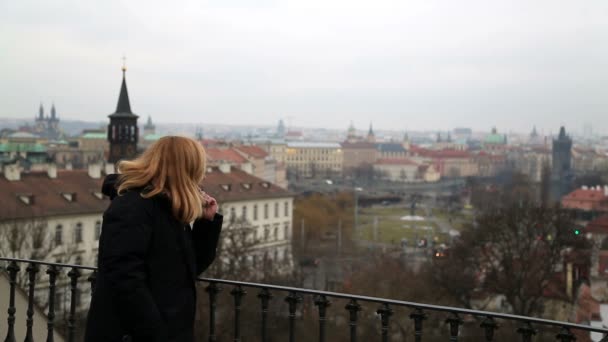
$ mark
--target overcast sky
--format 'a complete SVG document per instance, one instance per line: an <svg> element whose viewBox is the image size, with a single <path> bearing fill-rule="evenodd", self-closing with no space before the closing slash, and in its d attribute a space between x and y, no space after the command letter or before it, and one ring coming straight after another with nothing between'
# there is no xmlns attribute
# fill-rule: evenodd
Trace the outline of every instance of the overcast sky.
<svg viewBox="0 0 608 342"><path fill-rule="evenodd" d="M460 125L488 131L494 125L500 130L529 131L534 124L546 132L556 131L561 123L580 131L584 123L592 123L596 132L608 132L608 0L497 0L309 0L67 1L0 1L0 117L33 118L41 101L49 107L54 100L61 118L100 121L115 109L121 78L122 54L127 54L127 78L133 111L142 116L151 115L156 122L176 122L274 125L281 117L295 125L346 128L351 120L361 129L373 121L374 127L389 129L446 129Z"/></svg>

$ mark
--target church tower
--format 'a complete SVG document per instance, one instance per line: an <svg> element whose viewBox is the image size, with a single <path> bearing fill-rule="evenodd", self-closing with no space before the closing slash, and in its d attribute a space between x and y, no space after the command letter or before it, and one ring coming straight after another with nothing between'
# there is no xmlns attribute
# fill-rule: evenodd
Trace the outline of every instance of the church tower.
<svg viewBox="0 0 608 342"><path fill-rule="evenodd" d="M553 140L551 177L552 187L552 199L558 201L563 196L569 192L571 183L573 176L571 167L572 153L572 139L566 134L564 126L561 126L558 138Z"/></svg>
<svg viewBox="0 0 608 342"><path fill-rule="evenodd" d="M124 64L122 68L123 76L117 107L114 113L109 115L110 121L108 128L108 139L110 147L108 162L115 163L123 159L131 159L136 156L138 137L138 129L137 122L138 116L132 113L128 94L125 75L126 71L126 67Z"/></svg>
<svg viewBox="0 0 608 342"><path fill-rule="evenodd" d="M152 121L151 116L148 116L148 118L147 122L144 126L144 132L143 136L152 135L156 133L155 128L155 126Z"/></svg>
<svg viewBox="0 0 608 342"><path fill-rule="evenodd" d="M372 125L371 121L370 124L368 132L366 139L367 143L368 142L374 143L375 141L375 135L373 131Z"/></svg>

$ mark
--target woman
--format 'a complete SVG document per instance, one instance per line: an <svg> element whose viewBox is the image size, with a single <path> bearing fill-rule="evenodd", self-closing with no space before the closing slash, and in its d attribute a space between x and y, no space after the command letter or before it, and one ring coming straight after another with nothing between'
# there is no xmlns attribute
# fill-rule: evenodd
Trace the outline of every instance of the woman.
<svg viewBox="0 0 608 342"><path fill-rule="evenodd" d="M119 175L108 175L104 181L102 192L111 198L111 204L104 214L99 248L97 281L88 316L85 341L187 341L192 342L196 299L195 280L214 260L222 223L222 216L216 213L218 206L215 199L205 194L199 187L205 172L205 152L201 145L192 139L171 136L162 138L150 147L138 158L132 161L123 161L118 164Z"/></svg>

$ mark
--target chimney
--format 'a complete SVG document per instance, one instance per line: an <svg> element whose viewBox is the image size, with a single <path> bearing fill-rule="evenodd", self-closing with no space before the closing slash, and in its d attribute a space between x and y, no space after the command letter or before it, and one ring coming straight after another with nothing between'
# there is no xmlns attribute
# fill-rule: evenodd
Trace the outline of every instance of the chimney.
<svg viewBox="0 0 608 342"><path fill-rule="evenodd" d="M106 163L105 166L105 170L104 170L106 175L112 174L116 173L114 164L112 163Z"/></svg>
<svg viewBox="0 0 608 342"><path fill-rule="evenodd" d="M5 178L9 181L19 181L21 177L21 172L20 168L18 164L12 164L10 165L5 165L3 173L4 171Z"/></svg>
<svg viewBox="0 0 608 342"><path fill-rule="evenodd" d="M50 163L47 167L47 173L48 177L52 179L56 179L57 177L57 165L54 163Z"/></svg>
<svg viewBox="0 0 608 342"><path fill-rule="evenodd" d="M248 162L246 163L241 164L241 170L249 174L253 174L253 167L252 163Z"/></svg>
<svg viewBox="0 0 608 342"><path fill-rule="evenodd" d="M225 173L230 173L231 169L231 168L230 164L226 163L221 163L219 166L219 168L220 172Z"/></svg>
<svg viewBox="0 0 608 342"><path fill-rule="evenodd" d="M88 164L88 173L89 177L94 178L92 179L97 179L101 178L101 168L102 168L101 164L97 163L92 163Z"/></svg>

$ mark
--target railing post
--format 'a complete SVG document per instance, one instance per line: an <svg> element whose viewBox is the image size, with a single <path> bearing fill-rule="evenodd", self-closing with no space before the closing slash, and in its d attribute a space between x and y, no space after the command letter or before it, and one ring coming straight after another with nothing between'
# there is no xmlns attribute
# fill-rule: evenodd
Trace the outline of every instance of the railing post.
<svg viewBox="0 0 608 342"><path fill-rule="evenodd" d="M417 308L410 314L410 316L409 317L414 320L414 334L415 342L420 342L422 341L422 337L423 321L427 318L423 311L421 309Z"/></svg>
<svg viewBox="0 0 608 342"><path fill-rule="evenodd" d="M261 326L261 336L262 342L267 342L268 338L267 333L267 320L269 304L270 299L274 296L265 288L263 288L258 295L261 301L261 313L262 317Z"/></svg>
<svg viewBox="0 0 608 342"><path fill-rule="evenodd" d="M463 321L460 318L457 313L452 313L450 317L447 318L445 322L450 325L450 342L454 342L458 341L459 330L459 326L462 325Z"/></svg>
<svg viewBox="0 0 608 342"><path fill-rule="evenodd" d="M484 319L480 325L484 330L485 332L485 338L487 342L491 342L493 340L494 336L494 332L498 329L498 325L493 318L493 317L489 316Z"/></svg>
<svg viewBox="0 0 608 342"><path fill-rule="evenodd" d="M392 316L393 312L393 311L389 306L388 304L384 303L377 311L378 314L381 315L381 321L382 341L384 342L388 342L389 322L390 316Z"/></svg>
<svg viewBox="0 0 608 342"><path fill-rule="evenodd" d="M303 299L294 291L290 291L288 295L284 300L288 303L289 311L289 342L295 342L295 319L296 315L297 305Z"/></svg>
<svg viewBox="0 0 608 342"><path fill-rule="evenodd" d="M240 318L242 298L247 292L239 285L239 286L234 287L230 293L234 298L235 311L234 322L234 342L240 342L241 338L240 325Z"/></svg>
<svg viewBox="0 0 608 342"><path fill-rule="evenodd" d="M358 312L361 311L361 307L357 302L355 299L351 299L350 301L345 307L349 312L350 316L349 320L350 332L350 338L351 342L356 342L357 338L357 326Z"/></svg>
<svg viewBox="0 0 608 342"><path fill-rule="evenodd" d="M215 329L215 317L217 305L217 295L221 289L216 283L212 282L206 287L206 291L209 295L209 342L216 342Z"/></svg>
<svg viewBox="0 0 608 342"><path fill-rule="evenodd" d="M519 333L522 337L522 342L531 342L533 334L534 335L536 335L536 331L532 326L530 322L525 322L523 326L517 329L517 333Z"/></svg>
<svg viewBox="0 0 608 342"><path fill-rule="evenodd" d="M20 269L16 262L14 260L10 262L8 267L6 268L9 274L9 282L10 286L9 295L9 307L7 311L8 313L8 326L7 335L4 342L15 342L14 328L16 308L15 305L15 295L16 277Z"/></svg>
<svg viewBox="0 0 608 342"><path fill-rule="evenodd" d="M319 315L319 342L325 342L325 337L326 315L326 310L332 303L327 299L325 295L320 295L315 299L314 304L318 307Z"/></svg>
<svg viewBox="0 0 608 342"><path fill-rule="evenodd" d="M36 276L39 269L36 263L30 263L26 269L28 276L29 283L28 286L28 303L26 323L27 329L26 333L25 342L33 342L33 326L34 304L34 295Z"/></svg>
<svg viewBox="0 0 608 342"><path fill-rule="evenodd" d="M87 279L90 284L91 288L91 297L93 297L95 289L97 277L97 270L94 270L89 276Z"/></svg>
<svg viewBox="0 0 608 342"><path fill-rule="evenodd" d="M75 314L77 302L78 280L81 274L79 269L75 267L71 267L73 268L68 272L68 276L70 279L70 291L71 295L70 302L70 310L68 318L68 342L74 342L75 324L76 319Z"/></svg>
<svg viewBox="0 0 608 342"><path fill-rule="evenodd" d="M565 327L562 327L561 331L556 335L556 339L560 342L572 342L576 341L576 338L572 333L569 328Z"/></svg>
<svg viewBox="0 0 608 342"><path fill-rule="evenodd" d="M59 273L57 266L51 265L46 272L49 276L49 304L47 318L47 342L54 342L54 329L55 307L55 298L56 282L56 278Z"/></svg>

